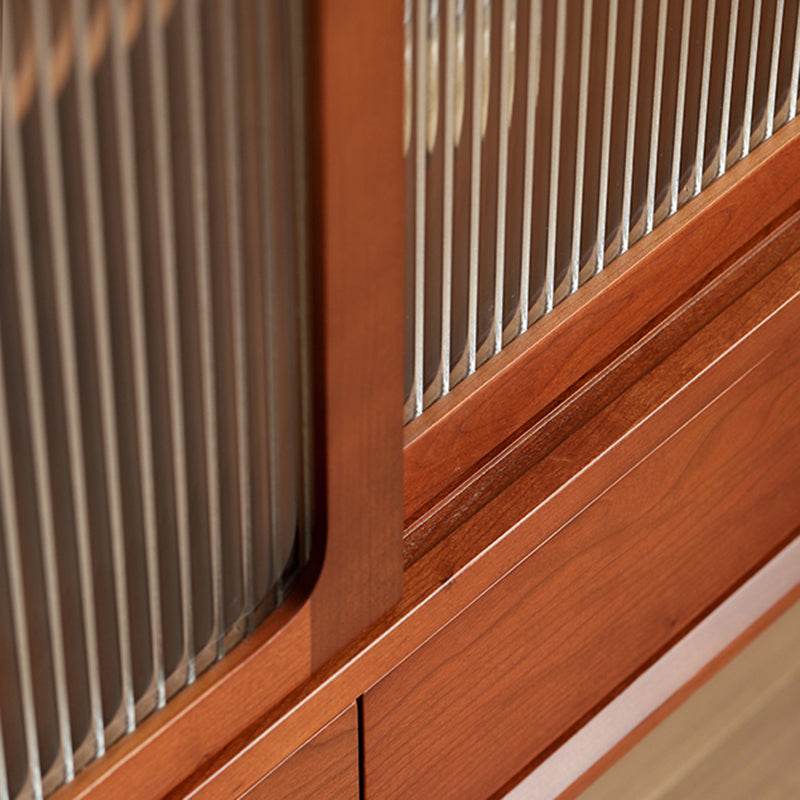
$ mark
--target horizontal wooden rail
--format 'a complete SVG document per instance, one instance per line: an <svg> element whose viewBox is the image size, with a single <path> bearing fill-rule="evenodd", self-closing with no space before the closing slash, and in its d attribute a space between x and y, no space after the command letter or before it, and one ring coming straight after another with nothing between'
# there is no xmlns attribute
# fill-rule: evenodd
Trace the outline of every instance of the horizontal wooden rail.
<svg viewBox="0 0 800 800"><path fill-rule="evenodd" d="M405 428L404 469L404 513L408 525L458 485L581 378L601 364L647 324L670 307L759 233L769 219L778 218L800 201L800 121L791 122L702 193L558 307Z"/></svg>

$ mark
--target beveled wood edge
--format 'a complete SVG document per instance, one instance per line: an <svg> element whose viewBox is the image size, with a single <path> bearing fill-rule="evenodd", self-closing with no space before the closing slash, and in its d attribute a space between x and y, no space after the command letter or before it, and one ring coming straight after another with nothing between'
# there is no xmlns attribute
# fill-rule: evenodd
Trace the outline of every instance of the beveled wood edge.
<svg viewBox="0 0 800 800"><path fill-rule="evenodd" d="M784 611L800 598L800 528L792 541L710 613L676 644L647 669L559 748L508 792L497 796L509 800L525 800L532 797L542 800L573 798L608 768L650 730L728 662Z"/></svg>
<svg viewBox="0 0 800 800"><path fill-rule="evenodd" d="M789 123L682 208L538 322L404 428L404 513L407 526L450 492L476 468L566 390L700 282L719 265L754 238L773 219L779 217L800 201L800 118Z"/></svg>
<svg viewBox="0 0 800 800"><path fill-rule="evenodd" d="M571 519L618 478L663 444L675 430L724 392L800 329L800 288L795 284L773 298L774 305L749 329L744 330L687 383L683 383L635 426L638 436L624 435L583 468L576 477L558 488L487 546L475 543L467 530L462 536L452 535L405 570L403 599L370 630L333 659L249 730L243 732L191 779L169 796L173 799L231 800L309 738L317 729L371 687L506 574L549 544ZM790 258L792 270L800 272L800 254Z"/></svg>
<svg viewBox="0 0 800 800"><path fill-rule="evenodd" d="M323 741L332 735L341 735L343 729L345 733L352 731L354 738L358 739L359 720L358 716L357 703L354 701L329 721L323 723L320 729L298 748L288 755L268 772L262 779L247 790L241 800L248 800L252 793L260 793L263 789L282 767L290 766L292 758L301 752L308 745L312 746L317 742ZM355 752L353 761L358 761L358 754Z"/></svg>

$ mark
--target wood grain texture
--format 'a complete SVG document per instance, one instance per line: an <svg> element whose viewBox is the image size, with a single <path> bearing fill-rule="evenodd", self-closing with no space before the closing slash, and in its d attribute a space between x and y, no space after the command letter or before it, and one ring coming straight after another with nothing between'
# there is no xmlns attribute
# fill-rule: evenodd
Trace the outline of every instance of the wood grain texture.
<svg viewBox="0 0 800 800"><path fill-rule="evenodd" d="M486 798L534 756L555 743L679 635L788 537L797 525L800 479L800 303L796 299L771 318L787 325L778 341L770 337L764 323L748 339L759 347L747 354L744 343L734 350L740 375L719 388L705 375L707 397L696 402L684 422L673 414L664 440L561 528L547 528L543 545L364 696L365 796L368 800L408 797Z"/></svg>
<svg viewBox="0 0 800 800"><path fill-rule="evenodd" d="M585 787L594 786L597 778L677 709L711 678L800 600L800 539L796 533L794 539L721 603L706 617L551 754L531 765L494 795L492 800L528 800L531 796L541 800L573 800ZM697 746L686 741L686 747L671 748L669 753L652 754L651 763L642 773L642 780L647 783L659 770L654 768L657 761L663 774L669 774L678 760ZM647 797L641 781L627 780L634 798Z"/></svg>
<svg viewBox="0 0 800 800"><path fill-rule="evenodd" d="M311 601L313 666L318 667L399 599L402 585L402 445L404 181L402 153L402 30L400 10L394 3L372 3L361 0L317 0L311 3L312 147L314 259L317 264L315 310L321 317L315 341L317 383L315 396L322 406L317 416L317 466L321 468L317 508L324 519L324 561Z"/></svg>
<svg viewBox="0 0 800 800"><path fill-rule="evenodd" d="M404 537L405 562L409 565L479 512L482 508L587 423L587 419L616 401L635 384L646 377L688 339L696 334L785 261L800 247L800 211L794 211L765 230L757 242L721 265L697 291L647 328L632 345L624 347L608 362L604 363L571 390L566 398L545 413L505 448L418 521L406 529ZM558 470L565 482L575 474L579 464L576 459L573 471ZM782 266L779 274L769 280L793 282ZM772 294L767 282L761 291L767 296Z"/></svg>
<svg viewBox="0 0 800 800"><path fill-rule="evenodd" d="M353 704L252 788L242 796L242 800L328 800L359 800L358 729L357 707Z"/></svg>
<svg viewBox="0 0 800 800"><path fill-rule="evenodd" d="M535 416L652 320L754 237L768 220L779 216L800 201L800 119L788 125L701 194L569 298L431 408L405 427L404 465L405 469L404 510L406 521L413 521L454 488Z"/></svg>
<svg viewBox="0 0 800 800"><path fill-rule="evenodd" d="M311 674L309 609L303 591L292 592L283 604L254 634L172 699L165 708L150 715L130 734L76 776L75 780L52 794L53 800L71 799L114 800L131 796L131 787L135 785L137 798L160 798L202 765L213 754Z"/></svg>
<svg viewBox="0 0 800 800"><path fill-rule="evenodd" d="M646 373L613 402L577 410L581 423L557 446L542 455L509 487L495 496L473 519L462 520L455 530L405 569L403 599L366 634L351 644L281 704L243 732L182 787L175 797L230 800L229 787L250 785L302 743L326 719L330 719L421 645L525 558L553 542L553 535L696 414L700 409L742 376L742 364L755 363L800 328L796 310L800 297L800 257L795 256L774 269L688 339L665 337L657 367Z"/></svg>

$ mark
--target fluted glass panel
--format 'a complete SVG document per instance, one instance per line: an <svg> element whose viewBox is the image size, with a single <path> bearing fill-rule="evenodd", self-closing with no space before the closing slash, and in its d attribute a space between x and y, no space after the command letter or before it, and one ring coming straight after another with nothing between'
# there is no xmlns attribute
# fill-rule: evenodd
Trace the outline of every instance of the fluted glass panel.
<svg viewBox="0 0 800 800"><path fill-rule="evenodd" d="M2 0L0 168L0 798L40 798L53 791L234 646L277 604L309 553L310 507L305 212L303 33L302 4L241 0Z"/></svg>
<svg viewBox="0 0 800 800"><path fill-rule="evenodd" d="M773 0L405 0L405 150L407 181L407 282L405 418L411 420L653 229L796 114L800 66L800 23L797 3Z"/></svg>

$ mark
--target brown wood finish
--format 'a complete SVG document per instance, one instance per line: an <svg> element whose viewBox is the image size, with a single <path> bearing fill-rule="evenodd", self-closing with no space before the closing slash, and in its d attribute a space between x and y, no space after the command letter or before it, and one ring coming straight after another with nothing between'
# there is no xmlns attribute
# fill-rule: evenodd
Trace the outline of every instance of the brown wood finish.
<svg viewBox="0 0 800 800"><path fill-rule="evenodd" d="M324 516L324 562L311 600L312 666L316 669L400 598L402 579L402 431L403 319L404 176L402 154L402 28L395 3L365 3L358 0L316 0L310 7L312 76L312 172L315 188L312 227L317 265L315 307L322 313L314 348L320 359L315 397L325 403L323 413L317 416L319 440L317 464L324 474L317 510Z"/></svg>
<svg viewBox="0 0 800 800"><path fill-rule="evenodd" d="M463 520L447 537L406 565L403 598L371 631L352 644L285 701L208 762L175 796L223 800L232 796L227 787L252 783L303 742L325 720L336 714L401 661L572 518L702 407L742 375L742 364L756 359L764 347L776 347L798 323L789 308L774 312L800 293L800 260L796 257L774 269L774 256L760 261L771 249L765 246L722 273L704 299L692 299L663 322L655 365L611 404L604 395L570 413L575 424L564 440L528 463L522 475L472 520ZM798 243L796 221L789 221L773 230L780 253L790 252ZM767 274L742 296L736 275ZM686 341L696 326L681 327L681 320L694 314L705 324ZM634 348L619 357L619 369L639 351ZM706 302L712 305L711 320L701 309ZM742 345L730 353L726 352L738 341ZM754 327L761 332L754 338L751 334Z"/></svg>
<svg viewBox="0 0 800 800"><path fill-rule="evenodd" d="M615 351L657 315L670 306L759 232L768 220L780 216L800 201L800 119L786 126L658 228L514 342L405 429L405 473L404 510L406 521L413 521L455 487L543 409Z"/></svg>
<svg viewBox="0 0 800 800"><path fill-rule="evenodd" d="M367 800L407 797L486 798L534 756L560 739L617 691L617 687L688 629L700 615L790 537L796 527L800 481L800 420L794 412L800 402L800 297L794 296L732 351L738 373L719 387L710 371L687 386L704 390L682 417L673 407L662 442L615 478L608 477L598 497L564 525L539 528L530 517L519 525L547 538L533 554L364 696L364 787Z"/></svg>
<svg viewBox="0 0 800 800"><path fill-rule="evenodd" d="M353 704L242 796L242 800L310 800L359 800L358 718L355 704Z"/></svg>
<svg viewBox="0 0 800 800"><path fill-rule="evenodd" d="M626 752L667 717L792 606L796 618L800 596L800 538L796 538L783 549L625 689L551 755L530 767L510 781L492 799L499 800L521 783L520 793L542 800L557 797L561 800L576 797ZM683 754L666 754L659 760L661 773L668 771L671 759L685 756L685 746Z"/></svg>

